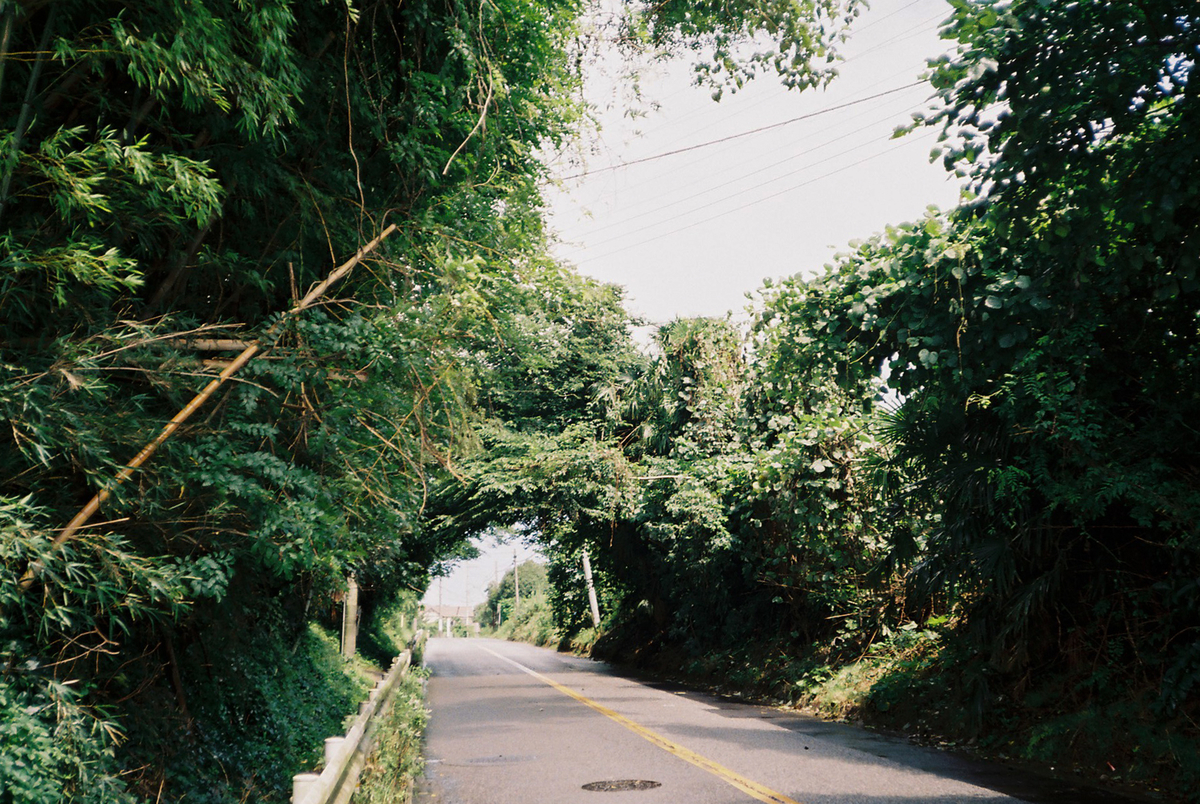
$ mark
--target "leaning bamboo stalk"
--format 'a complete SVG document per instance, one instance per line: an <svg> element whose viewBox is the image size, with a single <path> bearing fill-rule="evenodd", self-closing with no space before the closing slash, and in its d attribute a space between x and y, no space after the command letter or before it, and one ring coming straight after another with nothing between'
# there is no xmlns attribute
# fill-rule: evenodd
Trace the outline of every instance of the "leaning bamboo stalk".
<svg viewBox="0 0 1200 804"><path fill-rule="evenodd" d="M136 456L117 473L109 484L98 491L56 536L52 543L52 549L56 549L69 540L85 525L111 495L115 489L131 477L136 469L143 465L172 434L230 378L237 373L264 348L258 340L250 343L230 364L171 419L153 440L146 444ZM366 256L397 228L393 223L371 241L359 249L352 258L338 267L324 280L316 286L270 329L263 339L268 341L287 317L295 317L319 299L335 284L343 278ZM37 575L37 563L30 566L20 580L20 589L25 590L31 586Z"/></svg>
<svg viewBox="0 0 1200 804"><path fill-rule="evenodd" d="M175 338L165 341L168 345L200 351L242 351L253 342L241 339Z"/></svg>

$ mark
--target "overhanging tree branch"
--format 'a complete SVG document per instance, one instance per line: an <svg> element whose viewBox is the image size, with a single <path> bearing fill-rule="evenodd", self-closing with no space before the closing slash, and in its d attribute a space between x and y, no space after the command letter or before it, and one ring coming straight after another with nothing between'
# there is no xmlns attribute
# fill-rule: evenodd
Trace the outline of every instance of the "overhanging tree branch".
<svg viewBox="0 0 1200 804"><path fill-rule="evenodd" d="M136 456L116 474L109 485L99 490L56 536L52 543L52 549L57 549L72 538L91 518L111 495L115 489L131 477L136 469L146 463L162 444L229 379L237 373L256 356L271 347L262 344L271 341L283 322L298 315L317 301L334 285L342 279L368 254L398 228L392 223L375 238L358 250L352 258L338 267L324 280L313 288L257 341L250 342L234 360L170 420L153 440L146 444ZM35 561L26 571L19 582L22 591L27 590L33 583L38 573L38 565Z"/></svg>

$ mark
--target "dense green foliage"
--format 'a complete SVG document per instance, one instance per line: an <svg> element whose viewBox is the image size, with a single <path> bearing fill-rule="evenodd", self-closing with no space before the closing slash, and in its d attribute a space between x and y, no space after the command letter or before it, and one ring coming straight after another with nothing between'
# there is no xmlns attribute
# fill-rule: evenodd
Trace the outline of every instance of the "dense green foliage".
<svg viewBox="0 0 1200 804"><path fill-rule="evenodd" d="M1197 54L1200 16L1170 1L953 0L946 32L960 52L930 68L939 101L918 124L944 126L943 160L972 183L967 204L870 238L816 277L768 284L747 333L722 320L679 320L660 328L652 355L634 349L619 290L584 279L548 258L538 190L540 151L579 132L579 2L151 3L63 0L0 5L0 705L0 783L13 801L283 800L289 776L316 753L320 736L361 690L330 639L346 574L356 573L367 613L364 652L381 661L398 648L397 597L492 526L512 527L542 544L554 623L567 635L590 626L580 555L590 553L607 630L596 647L614 652L669 648L695 667L811 689L843 678L829 666L869 659L867 707L902 710L929 692L935 674L955 674L957 727L1003 727L1023 752L1102 756L1128 773L1200 785L1194 764L1200 697L1197 432L1200 323ZM664 3L628 10L626 42L705 51L699 78L733 88L763 68L802 88L830 79L829 57L856 2ZM234 354L232 341L260 341L265 350L121 486L113 476ZM399 229L312 310L287 314L306 290L392 222ZM62 542L54 536L94 491L114 492L94 523ZM512 624L544 631L525 601ZM738 43L770 35L776 48L739 51Z"/></svg>
<svg viewBox="0 0 1200 804"><path fill-rule="evenodd" d="M421 740L428 714L424 707L424 678L422 669L413 668L398 683L393 702L378 726L372 752L365 766L354 798L366 804L407 804L412 801L413 783L423 766L421 754Z"/></svg>
<svg viewBox="0 0 1200 804"><path fill-rule="evenodd" d="M576 22L586 8L575 0L304 2L0 2L0 413L6 425L0 434L0 728L6 736L0 784L19 801L157 799L277 799L311 735L287 726L298 719L261 702L284 695L266 666L312 671L299 650L313 621L332 625L346 574L356 573L370 623L401 589L421 589L432 566L465 550L465 530L447 526L445 499L460 482L463 460L490 447L511 454L563 438L587 440L593 387L630 359L626 319L618 291L577 277L548 258L541 217L539 154L578 133L586 114L577 90L584 56ZM788 17L785 73L808 76L807 57L827 50L822 26L841 6L833 1L705 12L701 30L680 28L674 8L628 9L628 30L652 30L657 43L723 32L743 39ZM122 467L247 343L263 350L122 483ZM390 224L399 228L344 280L301 315L288 313L311 287ZM97 490L113 496L79 532L59 530ZM279 752L258 761L261 728ZM389 640L375 635L364 646L378 655Z"/></svg>
<svg viewBox="0 0 1200 804"><path fill-rule="evenodd" d="M552 592L548 578L546 565L535 560L530 560L509 571L497 582L488 585L485 601L477 606L474 613L474 621L481 625L487 635L545 645L554 644L556 632L551 603Z"/></svg>
<svg viewBox="0 0 1200 804"><path fill-rule="evenodd" d="M1196 464L1200 327L1198 82L1191 79L1200 42L1200 17L1172 2L954 2L944 33L961 44L957 55L930 67L939 101L917 124L944 126L942 157L972 188L962 208L894 228L853 247L822 274L767 284L746 339L723 321L676 321L660 330L654 356L616 364L581 426L493 439L485 460L472 462L454 498L461 526L517 522L539 534L550 561L558 627L568 634L588 624L578 561L584 546L591 553L610 630L597 647L616 652L665 648L688 663L793 695L831 683L831 665L870 659L864 706L912 712L940 673L959 691L934 729L1000 730L1006 750L1073 761L1131 777L1173 779L1179 789L1197 790L1198 664L1200 491Z"/></svg>
<svg viewBox="0 0 1200 804"><path fill-rule="evenodd" d="M482 386L522 363L517 335L537 328L542 309L574 294L605 293L544 260L535 151L562 140L579 119L569 52L575 3L150 3L61 1L0 6L0 265L0 529L0 729L5 734L0 783L18 801L157 799L278 801L351 701L336 654L312 646L310 621L334 626L345 575L356 572L367 609L426 582L429 566L462 545L420 526L430 487L479 445L472 431ZM114 488L114 474L233 356L228 340L257 340L269 351L218 392L129 482ZM318 305L301 316L285 316L298 297L390 222L401 228ZM103 487L115 493L93 524L60 545L51 540L93 492Z"/></svg>

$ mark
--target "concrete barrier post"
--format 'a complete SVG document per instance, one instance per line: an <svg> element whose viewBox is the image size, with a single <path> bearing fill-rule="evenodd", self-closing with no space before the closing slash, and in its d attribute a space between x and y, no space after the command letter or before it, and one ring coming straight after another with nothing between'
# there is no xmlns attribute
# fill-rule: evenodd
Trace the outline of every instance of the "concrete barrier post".
<svg viewBox="0 0 1200 804"><path fill-rule="evenodd" d="M346 737L340 736L326 738L324 744L324 761L327 766L332 764L338 752L345 742Z"/></svg>
<svg viewBox="0 0 1200 804"><path fill-rule="evenodd" d="M293 781L292 804L301 804L309 794L313 791L320 779L320 775L315 773L301 773L293 776Z"/></svg>

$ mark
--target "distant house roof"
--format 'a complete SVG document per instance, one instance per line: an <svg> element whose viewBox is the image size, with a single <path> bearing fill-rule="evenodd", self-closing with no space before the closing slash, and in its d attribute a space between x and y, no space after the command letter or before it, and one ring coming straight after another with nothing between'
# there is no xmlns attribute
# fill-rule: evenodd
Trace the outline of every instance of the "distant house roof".
<svg viewBox="0 0 1200 804"><path fill-rule="evenodd" d="M427 621L443 618L455 619L467 622L473 621L474 611L474 607L468 606L458 606L444 605L442 606L425 606L424 611L424 616Z"/></svg>

